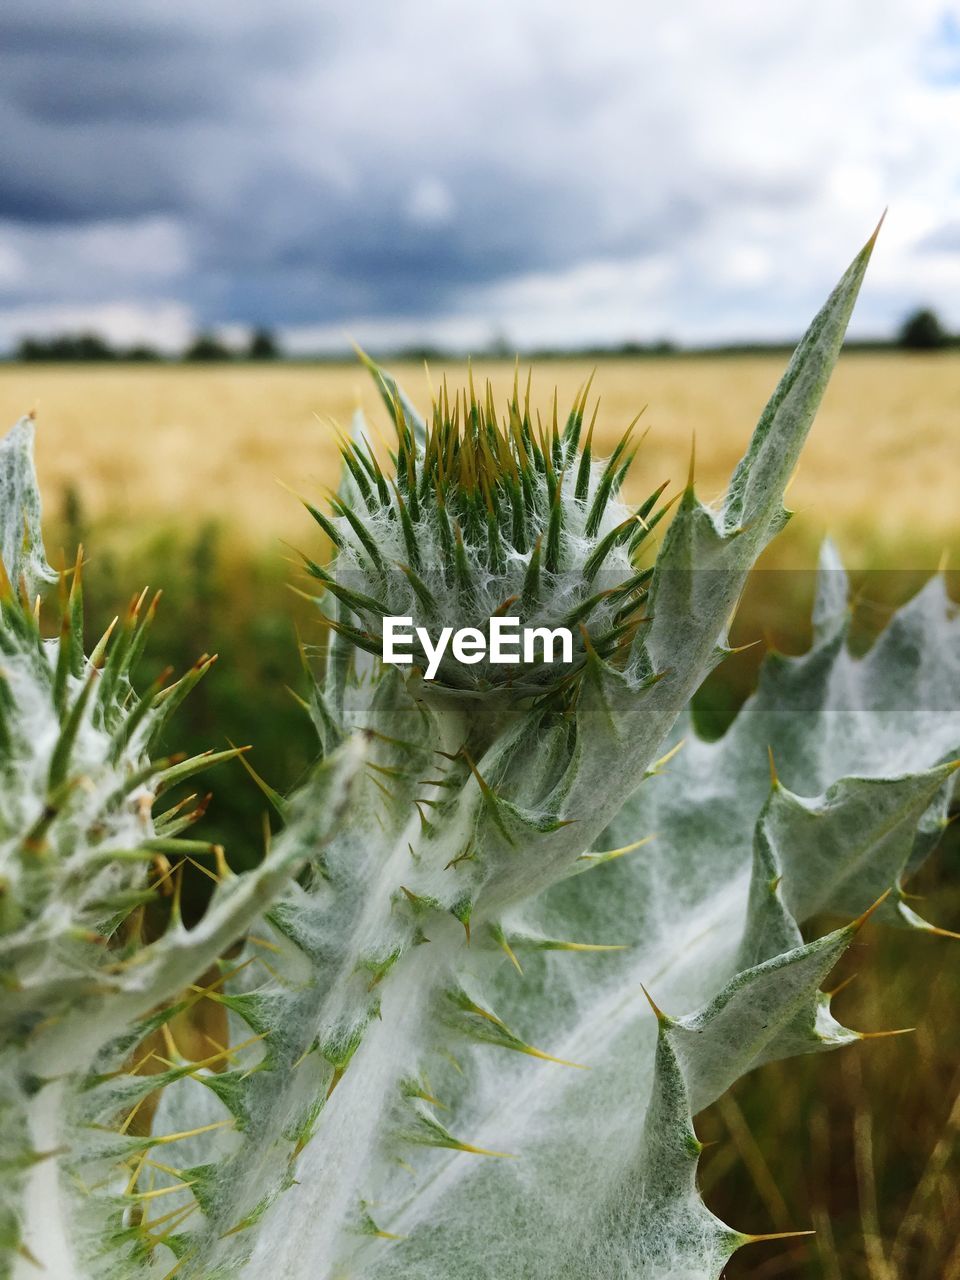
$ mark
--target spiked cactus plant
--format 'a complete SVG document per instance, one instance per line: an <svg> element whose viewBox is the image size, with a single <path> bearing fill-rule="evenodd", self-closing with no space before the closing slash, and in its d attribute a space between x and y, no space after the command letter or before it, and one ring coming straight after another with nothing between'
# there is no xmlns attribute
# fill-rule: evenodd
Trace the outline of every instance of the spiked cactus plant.
<svg viewBox="0 0 960 1280"><path fill-rule="evenodd" d="M385 372L372 369L397 427L396 474L387 477L359 425L344 452L344 482L329 515L310 507L335 548L330 566L308 559L330 633L324 668L307 701L322 748L316 775L288 800L262 785L286 824L261 868L223 883L202 922L137 948L96 879L110 874L112 894L143 889L143 860L158 840L147 797L130 801L156 770L146 759L163 700L109 692L110 734L95 735L110 658L73 655L65 692L56 693L64 643L40 641L26 605L8 590L2 606L4 668L25 672L26 695L7 677L0 762L34 810L3 812L3 949L8 1213L0 1248L9 1275L27 1277L34 1257L58 1277L261 1278L607 1277L625 1280L713 1280L736 1247L760 1237L723 1225L698 1198L693 1115L756 1064L857 1041L832 1015L821 985L871 909L900 925L932 929L905 905L900 881L932 848L945 821L960 740L960 625L938 579L908 605L865 658L847 651L845 577L831 548L824 551L812 650L801 659L768 658L758 691L721 741L703 742L686 721L690 696L725 650L727 624L753 561L787 519L781 499L839 348L873 243L856 258L802 341L718 507L704 507L688 483L653 567L644 566L644 541L662 511L659 490L632 512L618 498L630 445L596 460L582 394L565 423L538 424L517 388L502 421L489 397L442 395L425 423ZM380 662L385 618L405 616L427 628L484 627L509 611L535 627L572 626L578 643L568 663L436 665L415 649L405 667ZM215 982L193 990L225 1006L231 1041L204 1063L168 1056L161 1074L144 1078L129 1052L227 946L246 934ZM44 576L23 427L4 454L4 554L11 580ZM50 809L49 766L67 732L85 744L61 766L85 806L82 821L54 813L39 862L29 840ZM851 923L806 943L800 925L825 910ZM130 1121L147 1096L160 1094L150 1133L133 1133ZM39 705L57 732L32 733ZM76 939L77 923L102 941Z"/></svg>

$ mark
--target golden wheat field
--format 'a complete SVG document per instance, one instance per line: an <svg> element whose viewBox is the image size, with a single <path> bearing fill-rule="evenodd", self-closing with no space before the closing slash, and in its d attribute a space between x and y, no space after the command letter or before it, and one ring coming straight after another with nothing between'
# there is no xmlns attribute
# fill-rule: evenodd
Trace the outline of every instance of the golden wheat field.
<svg viewBox="0 0 960 1280"><path fill-rule="evenodd" d="M89 521L131 541L157 523L195 524L213 517L252 550L303 537L304 525L300 506L277 481L313 497L337 477L335 423L346 428L358 404L384 433L388 417L361 366L275 365L77 367L33 365L5 367L0 374L0 420L9 423L32 409L38 420L38 463L49 506L55 511L72 485ZM865 567L932 567L947 549L956 565L960 542L956 479L960 471L960 354L849 353L842 358L813 431L789 498L799 517L780 545L780 559L809 555L810 544L829 529L852 563ZM781 356L604 359L598 364L592 390L600 398L597 435L606 448L641 408L648 433L632 473L632 491L638 495L667 478L675 489L686 477L694 433L698 489L707 497L719 492L784 364ZM563 411L592 366L572 360L542 363L533 369L533 399L546 415L556 386ZM428 403L429 385L424 367L401 365L394 370L417 402ZM475 378L491 377L498 395L506 395L514 375L511 363L478 363ZM452 388L463 383L464 366L437 365L428 374L435 385L446 374Z"/></svg>

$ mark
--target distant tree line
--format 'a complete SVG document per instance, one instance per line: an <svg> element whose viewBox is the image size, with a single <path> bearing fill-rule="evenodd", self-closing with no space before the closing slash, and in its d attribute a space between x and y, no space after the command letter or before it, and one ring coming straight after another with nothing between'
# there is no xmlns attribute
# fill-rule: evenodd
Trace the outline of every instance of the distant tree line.
<svg viewBox="0 0 960 1280"><path fill-rule="evenodd" d="M48 337L25 336L18 342L13 359L27 362L135 362L158 361L170 358L158 349L145 344L137 344L127 347L113 345L96 332L61 334ZM178 358L190 362L209 362L239 360L270 360L282 358L283 352L274 334L269 329L259 328L254 330L245 346L239 349L228 346L212 333L199 333Z"/></svg>
<svg viewBox="0 0 960 1280"><path fill-rule="evenodd" d="M75 334L61 334L43 338L28 336L21 339L15 351L14 358L21 361L78 361L89 362L126 360L135 361L160 359L159 352L145 345L137 345L121 350L113 346L96 333L79 333Z"/></svg>
<svg viewBox="0 0 960 1280"><path fill-rule="evenodd" d="M125 347L113 345L97 333L88 332L47 337L24 336L17 345L12 359L29 362L138 362L176 359L193 363L240 361L267 361L284 358L285 353L272 330L259 327L252 332L244 347L231 347L212 332L200 332L177 358L143 343ZM620 344L564 349L547 348L524 351L524 359L639 357L674 355L763 353L790 349L791 343L742 343L693 349L680 347L666 339L645 343L629 340ZM893 339L850 340L847 347L856 350L903 350L930 351L960 346L960 334L951 334L931 308L919 308L905 318ZM467 354L437 346L418 345L375 354L384 359L439 361ZM513 358L515 353L503 338L497 337L482 354L490 358ZM337 361L343 357L335 354L316 358Z"/></svg>
<svg viewBox="0 0 960 1280"><path fill-rule="evenodd" d="M954 335L945 329L936 312L928 308L921 308L911 313L902 324L898 336L898 345L903 348L915 350L934 350L960 344L960 335Z"/></svg>

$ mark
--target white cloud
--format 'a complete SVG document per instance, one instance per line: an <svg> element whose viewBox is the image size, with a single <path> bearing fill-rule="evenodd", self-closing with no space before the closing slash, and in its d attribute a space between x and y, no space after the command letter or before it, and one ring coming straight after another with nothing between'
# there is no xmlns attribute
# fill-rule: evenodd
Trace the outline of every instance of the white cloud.
<svg viewBox="0 0 960 1280"><path fill-rule="evenodd" d="M187 230L172 218L158 216L126 220L109 219L76 225L18 224L10 220L0 223L0 282L4 276L4 262L16 263L10 284L22 287L26 285L35 298L93 297L172 286L181 282L192 261Z"/></svg>
<svg viewBox="0 0 960 1280"><path fill-rule="evenodd" d="M0 309L0 345L12 348L21 337L47 334L93 332L119 347L145 344L170 354L180 353L194 332L194 319L188 306L174 299L150 304L133 301L120 301L91 305L53 304Z"/></svg>
<svg viewBox="0 0 960 1280"><path fill-rule="evenodd" d="M352 341L372 351L423 345L470 352L483 349L500 336L501 329L482 316L442 313L425 320L420 317L413 319L401 317L383 318L359 316L342 324L291 326L281 328L280 336L284 349L295 355L309 355L313 353L349 353Z"/></svg>
<svg viewBox="0 0 960 1280"><path fill-rule="evenodd" d="M0 241L0 289L7 289L21 286L27 278L27 269L26 264L21 254L14 245Z"/></svg>
<svg viewBox="0 0 960 1280"><path fill-rule="evenodd" d="M433 176L427 176L420 179L410 192L405 205L405 213L409 220L424 227L436 227L450 223L455 207L453 196L448 186L441 180Z"/></svg>
<svg viewBox="0 0 960 1280"><path fill-rule="evenodd" d="M591 198L590 218L564 232L569 259L489 284L468 282L458 290L447 320L458 332L490 322L530 345L565 334L569 341L663 334L696 340L796 334L889 204L890 213L852 330L864 334L888 331L908 307L928 301L960 328L960 292L955 287L960 248L934 256L922 243L941 225L960 220L960 163L955 145L960 108L958 59L939 48L943 15L960 9L934 0L877 0L866 22L862 7L819 0L749 1L726 6L695 0L674 13L632 0L599 0L592 4L492 1L466 41L459 36L460 11L431 1L386 15L378 39L345 40L342 56L311 83L314 104L342 103L340 138L362 150L367 129L383 155L468 156L476 181L457 202L468 204L485 171L528 180L533 191L570 176ZM546 238L571 220L564 203L545 194L539 213ZM404 317L405 332L434 334L443 316ZM399 47L414 50L431 75L413 77ZM631 247L649 234L653 244L647 261ZM360 99L376 83L381 113ZM598 238L610 245L604 257L588 249Z"/></svg>
<svg viewBox="0 0 960 1280"><path fill-rule="evenodd" d="M654 340L664 337L664 311L656 300L668 297L676 281L676 265L666 253L629 260L587 262L565 271L534 273L482 291L477 305L515 345L553 347L618 341L625 339Z"/></svg>

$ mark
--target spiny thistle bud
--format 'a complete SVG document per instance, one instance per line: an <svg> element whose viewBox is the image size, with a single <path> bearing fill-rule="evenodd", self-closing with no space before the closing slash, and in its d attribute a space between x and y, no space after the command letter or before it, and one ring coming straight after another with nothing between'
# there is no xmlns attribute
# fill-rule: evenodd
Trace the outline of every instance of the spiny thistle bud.
<svg viewBox="0 0 960 1280"><path fill-rule="evenodd" d="M306 559L307 569L340 604L329 624L352 644L382 657L385 617L411 620L412 665L428 672L432 692L469 698L498 693L520 698L572 689L590 651L615 662L643 622L643 607L652 570L641 565L646 540L668 508L657 505L665 484L631 511L617 497L635 452L632 422L605 463L595 460L593 441L596 411L584 432L589 381L578 394L561 429L556 394L549 423L531 415L529 379L522 398L517 377L504 414L499 417L489 381L482 398L476 394L471 374L469 390L451 397L445 382L426 425L404 404L393 380L371 365L390 413L398 440L389 479L363 434L342 446L346 482L332 501L332 518L307 505L336 548L336 560L328 569ZM437 636L445 628L471 628L486 636L495 617L511 617L525 630L564 628L571 633L571 659L560 663L547 650L536 659L500 664L481 654L467 666L446 650L433 663L415 629Z"/></svg>

